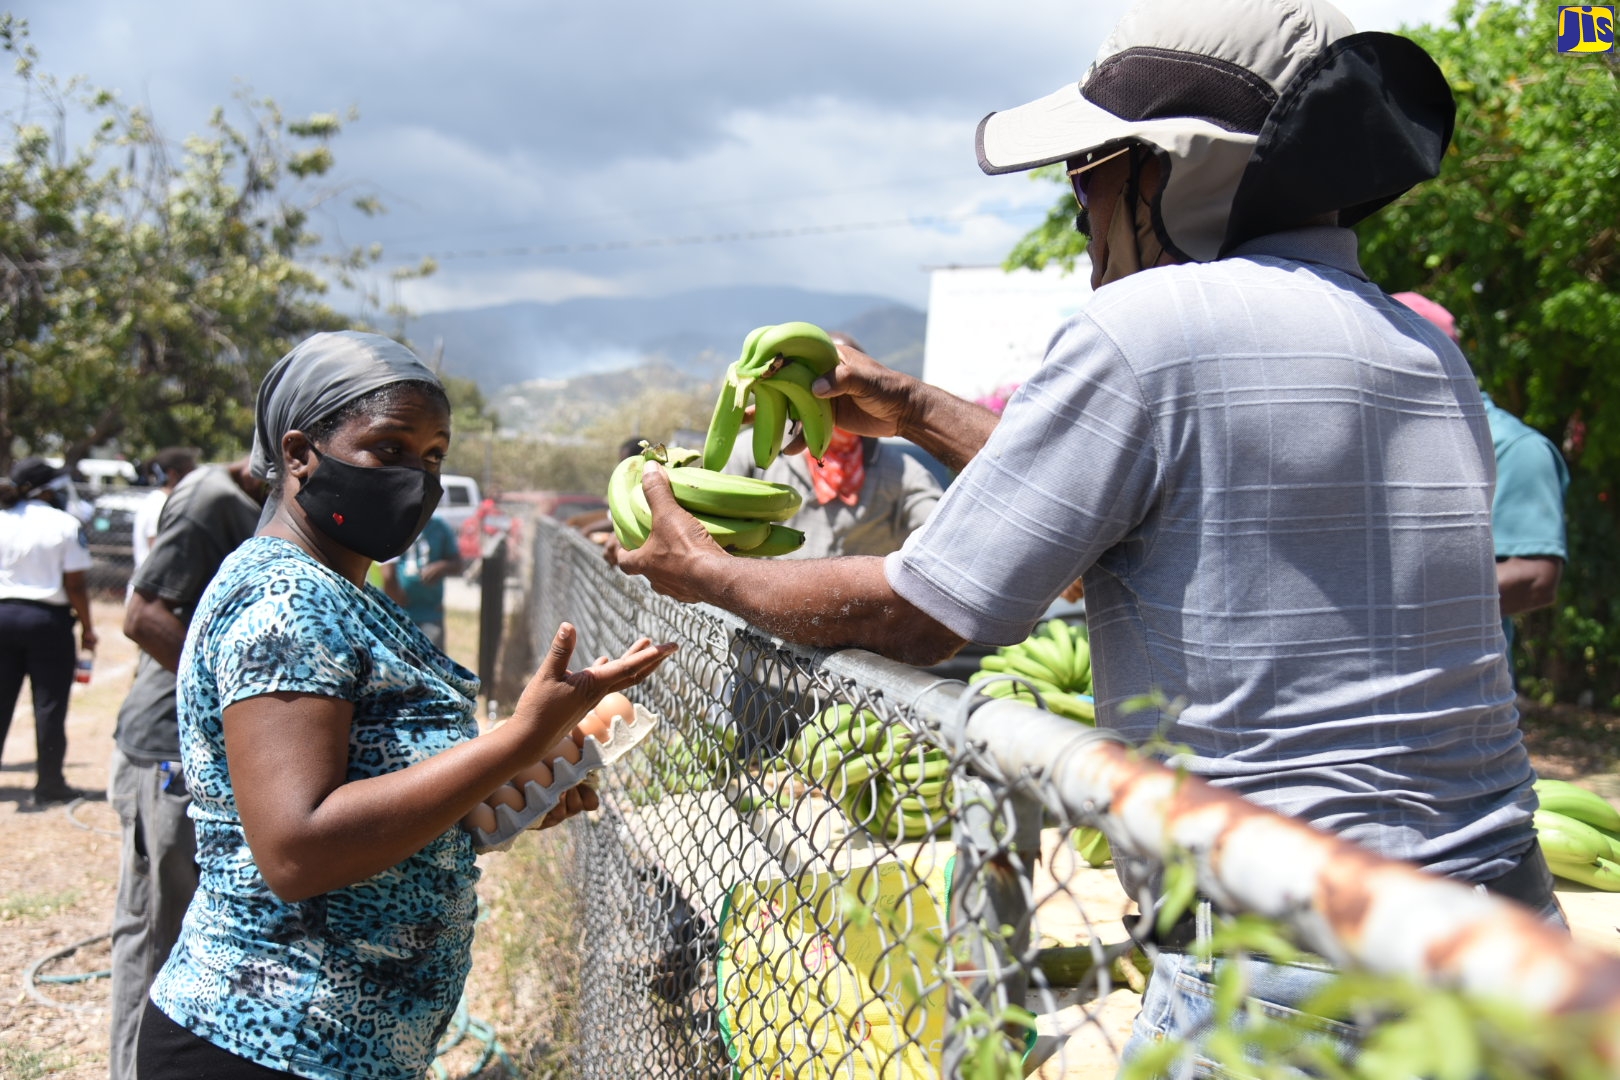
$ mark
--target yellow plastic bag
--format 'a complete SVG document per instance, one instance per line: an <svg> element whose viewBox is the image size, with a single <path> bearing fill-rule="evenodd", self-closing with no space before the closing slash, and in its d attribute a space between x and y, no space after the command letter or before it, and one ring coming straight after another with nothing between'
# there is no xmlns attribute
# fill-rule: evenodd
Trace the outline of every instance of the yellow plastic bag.
<svg viewBox="0 0 1620 1080"><path fill-rule="evenodd" d="M722 912L717 966L721 1031L738 1080L918 1080L940 1076L947 1004L941 960L949 862L931 869L890 861L854 871L845 880L824 874L741 884L730 891Z"/></svg>

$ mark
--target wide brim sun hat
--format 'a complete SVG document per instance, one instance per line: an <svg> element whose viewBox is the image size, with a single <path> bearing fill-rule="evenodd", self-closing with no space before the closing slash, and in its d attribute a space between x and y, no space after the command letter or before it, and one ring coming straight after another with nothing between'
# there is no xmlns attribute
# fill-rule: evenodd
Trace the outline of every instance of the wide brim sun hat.
<svg viewBox="0 0 1620 1080"><path fill-rule="evenodd" d="M990 175L1067 162L1082 167L1100 163L1127 146L1142 145L1157 155L1164 172L1161 193L1155 204L1155 229L1167 252L1192 262L1216 259L1242 242L1337 210L1340 224L1352 225L1438 172L1454 126L1455 103L1441 70L1419 45L1395 34L1357 31L1341 12L1321 0L1214 0L1196 5L1159 0L1137 0L1117 23L1082 80L1022 106L989 114L979 125L976 139L979 164Z"/></svg>

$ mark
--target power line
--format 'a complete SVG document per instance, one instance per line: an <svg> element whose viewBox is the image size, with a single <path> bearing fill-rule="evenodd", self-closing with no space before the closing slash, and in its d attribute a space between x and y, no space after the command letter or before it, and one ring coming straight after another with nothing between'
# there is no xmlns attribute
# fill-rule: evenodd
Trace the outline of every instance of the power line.
<svg viewBox="0 0 1620 1080"><path fill-rule="evenodd" d="M854 222L771 229L744 230L720 233L618 240L587 241L438 252L403 253L394 257L402 260L496 258L603 253L657 248L730 243L802 237L899 228L914 228L953 223L984 217L1016 217L1024 213L1045 215L1044 207L1006 214L979 210L948 214L930 215L862 222Z"/></svg>
<svg viewBox="0 0 1620 1080"><path fill-rule="evenodd" d="M492 232L512 232L536 228L587 223L629 220L653 216L660 217L701 210L709 210L768 203L774 205L877 191L934 187L960 180L960 174L953 174L934 177L792 193L773 192L768 194L670 206L622 210L609 213L589 214L556 221L539 222L533 221L513 222L460 231L466 236ZM434 234L415 233L383 241L396 244L419 242Z"/></svg>

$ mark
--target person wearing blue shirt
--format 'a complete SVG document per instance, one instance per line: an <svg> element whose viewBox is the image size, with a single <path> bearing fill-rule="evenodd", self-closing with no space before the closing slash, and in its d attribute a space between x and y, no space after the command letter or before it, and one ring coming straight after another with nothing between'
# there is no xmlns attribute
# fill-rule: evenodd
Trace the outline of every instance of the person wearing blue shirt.
<svg viewBox="0 0 1620 1080"><path fill-rule="evenodd" d="M645 679L675 647L638 639L620 657L569 670L577 633L564 622L507 721L480 735L475 710L478 678L435 648L395 604L364 583L371 564L398 556L412 545L440 498L438 475L450 441L450 407L438 377L404 346L375 334L317 333L296 347L266 375L257 400L252 473L268 483L270 500L257 533L224 559L191 619L177 677L180 753L196 831L199 883L170 956L155 979L139 1029L135 1072L144 1080L237 1080L290 1075L312 1080L421 1080L450 1021L471 965L478 874L471 837L458 823L473 807L556 745L602 696ZM595 806L595 794L576 787L544 823Z"/></svg>
<svg viewBox="0 0 1620 1080"><path fill-rule="evenodd" d="M422 533L404 554L381 566L382 587L387 595L402 607L422 632L443 652L446 644L444 597L445 577L461 572L462 562L456 536L447 523L437 517L430 517Z"/></svg>
<svg viewBox="0 0 1620 1080"><path fill-rule="evenodd" d="M1560 451L1549 439L1498 405L1482 392L1496 463L1496 483L1492 506L1492 528L1503 629L1510 661L1515 634L1512 616L1550 606L1554 602L1567 556L1563 500L1569 484L1569 471ZM1392 297L1426 318L1456 343L1458 339L1454 316L1441 305L1415 292L1394 293Z"/></svg>

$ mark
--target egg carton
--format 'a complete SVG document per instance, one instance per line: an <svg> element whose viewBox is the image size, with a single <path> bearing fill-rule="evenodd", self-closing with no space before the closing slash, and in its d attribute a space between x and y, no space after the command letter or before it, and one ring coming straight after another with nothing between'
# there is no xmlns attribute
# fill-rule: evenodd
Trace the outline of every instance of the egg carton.
<svg viewBox="0 0 1620 1080"><path fill-rule="evenodd" d="M592 773L614 763L645 739L659 723L658 716L637 703L632 703L633 716L627 723L622 716L612 716L606 743L599 742L595 735L586 736L578 763L559 758L548 762L553 774L553 781L545 787L531 780L522 787L525 798L524 808L516 810L506 804L493 808L499 826L493 833L477 827L470 829L476 854L507 850L521 833L556 807L568 790L579 785Z"/></svg>

